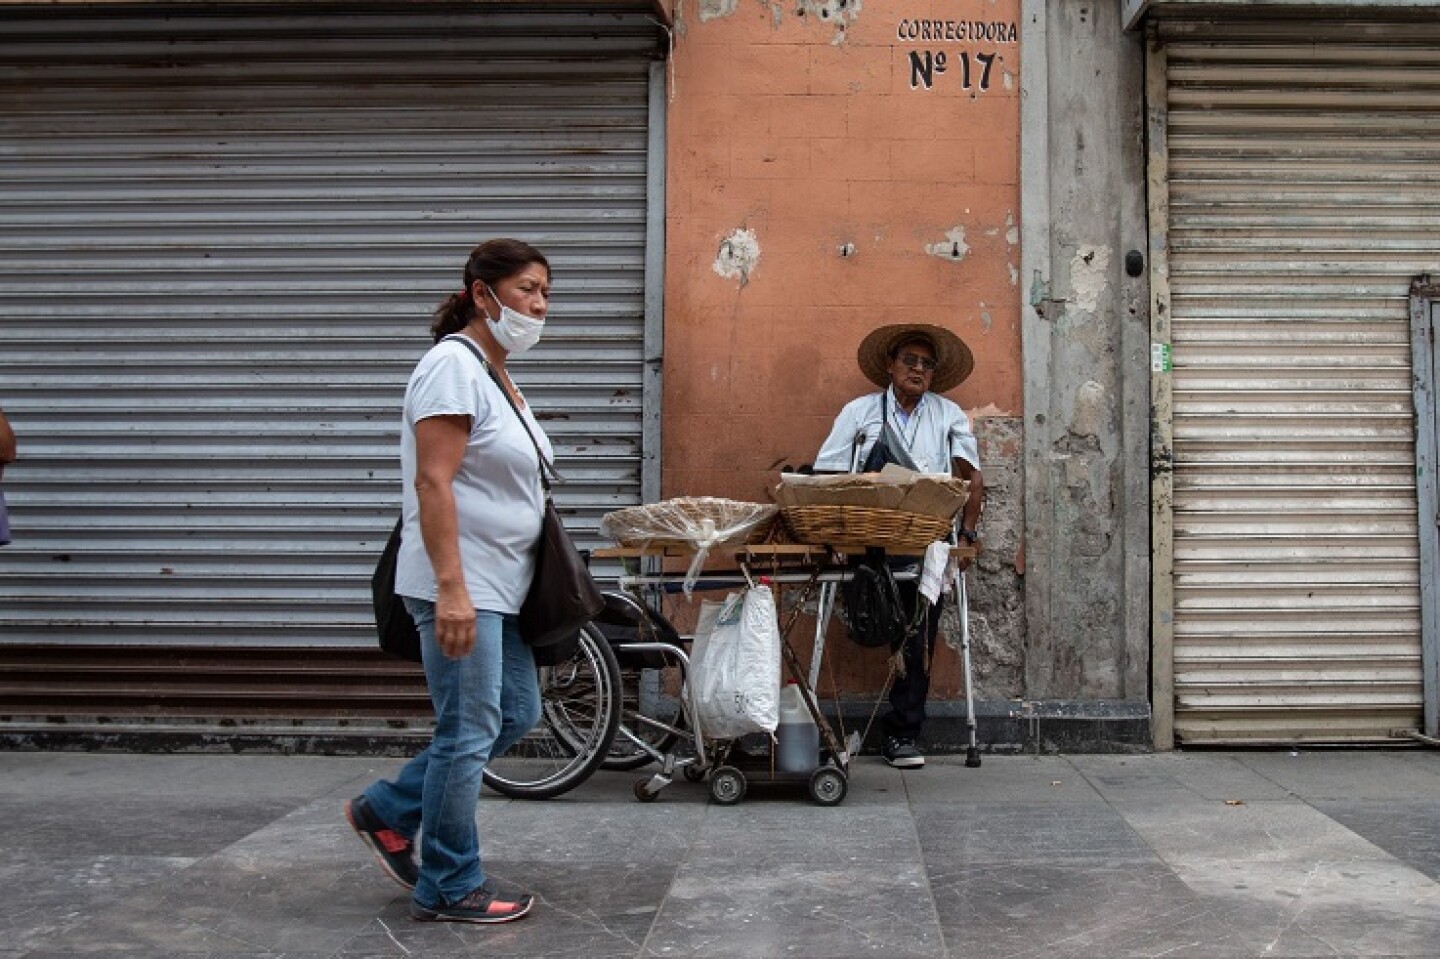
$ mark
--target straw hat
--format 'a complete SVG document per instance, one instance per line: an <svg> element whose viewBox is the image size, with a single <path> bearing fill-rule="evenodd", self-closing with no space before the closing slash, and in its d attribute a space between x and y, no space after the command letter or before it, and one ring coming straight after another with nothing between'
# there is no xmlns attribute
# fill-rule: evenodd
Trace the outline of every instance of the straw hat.
<svg viewBox="0 0 1440 959"><path fill-rule="evenodd" d="M930 392L944 393L963 382L973 371L974 359L970 349L960 338L949 330L935 325L920 323L903 323L880 327L865 337L858 349L857 358L860 369L867 379L883 389L891 385L889 369L892 362L890 354L894 347L909 340L927 340L933 347L937 364L932 377Z"/></svg>

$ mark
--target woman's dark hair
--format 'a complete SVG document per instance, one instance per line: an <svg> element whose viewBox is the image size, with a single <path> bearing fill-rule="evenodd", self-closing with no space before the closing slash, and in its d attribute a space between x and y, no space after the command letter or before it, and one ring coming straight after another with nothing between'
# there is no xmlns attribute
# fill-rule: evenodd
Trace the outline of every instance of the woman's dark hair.
<svg viewBox="0 0 1440 959"><path fill-rule="evenodd" d="M544 255L537 249L523 241L507 238L498 238L482 242L471 252L464 271L464 285L462 290L447 297L435 311L431 329L433 339L437 342L444 337L464 329L475 317L477 309L470 292L477 280L490 286L519 272L529 265L539 263L549 274L550 266Z"/></svg>

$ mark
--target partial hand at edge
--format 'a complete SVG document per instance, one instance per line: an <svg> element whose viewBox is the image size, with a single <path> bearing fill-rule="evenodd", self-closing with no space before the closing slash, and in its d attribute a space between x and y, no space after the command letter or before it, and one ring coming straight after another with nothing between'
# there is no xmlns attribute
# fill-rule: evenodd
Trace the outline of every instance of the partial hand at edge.
<svg viewBox="0 0 1440 959"><path fill-rule="evenodd" d="M435 613L435 630L437 643L443 654L449 658L458 659L465 657L473 650L475 639L475 625L476 615L468 593L463 586L441 587L437 599Z"/></svg>

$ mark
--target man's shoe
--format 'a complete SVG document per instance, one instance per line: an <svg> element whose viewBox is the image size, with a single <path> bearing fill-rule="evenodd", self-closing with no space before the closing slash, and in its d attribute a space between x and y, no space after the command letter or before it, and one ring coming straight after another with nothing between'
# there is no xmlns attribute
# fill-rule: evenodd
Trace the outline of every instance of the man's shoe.
<svg viewBox="0 0 1440 959"><path fill-rule="evenodd" d="M922 768L925 764L925 758L915 745L913 740L892 737L886 740L883 750L883 757L890 766L903 769L913 769Z"/></svg>
<svg viewBox="0 0 1440 959"><path fill-rule="evenodd" d="M508 922L522 918L529 912L533 904L533 896L526 894L512 895L499 893L488 880L456 903L448 906L426 907L416 902L411 902L411 918L418 921L446 921L490 924Z"/></svg>
<svg viewBox="0 0 1440 959"><path fill-rule="evenodd" d="M418 868L415 861L413 841L390 828L377 817L364 797L360 796L348 802L345 807L346 818L357 834L375 854L381 867L388 876L406 888L413 890L418 879Z"/></svg>

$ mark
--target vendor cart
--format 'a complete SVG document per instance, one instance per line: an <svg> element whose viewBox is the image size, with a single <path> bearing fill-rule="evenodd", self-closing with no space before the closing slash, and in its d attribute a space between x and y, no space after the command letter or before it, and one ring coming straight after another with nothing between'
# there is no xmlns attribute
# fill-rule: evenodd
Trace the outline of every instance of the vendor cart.
<svg viewBox="0 0 1440 959"><path fill-rule="evenodd" d="M696 575L694 549L679 545L614 547L595 550L594 557L621 560L620 588L645 615L662 617L657 605L644 598L689 589L714 590L753 586L763 580L779 593L789 592L780 617L780 646L784 673L795 688L818 733L819 751L812 769L781 768L773 748L758 756L746 753L735 740L712 740L701 726L686 676L690 660L678 654L684 690L681 696L690 755L680 755L681 746L673 745L662 758L661 771L636 783L636 796L643 801L653 800L679 770L691 781L707 780L712 800L725 805L741 802L751 785L791 784L805 786L811 799L822 806L841 803L848 789L849 764L860 743L860 735L847 738L837 711L838 729L821 710L816 690L838 586L852 574L846 555L826 546L783 544L746 544L710 547L709 565ZM963 661L970 734L970 765L978 765L970 672L968 621L963 574L956 573L954 583L961 612ZM814 598L817 612L808 671L804 669L793 635L802 610ZM979 551L977 546L950 546L950 556L971 558ZM918 574L901 572L896 578L912 577Z"/></svg>

